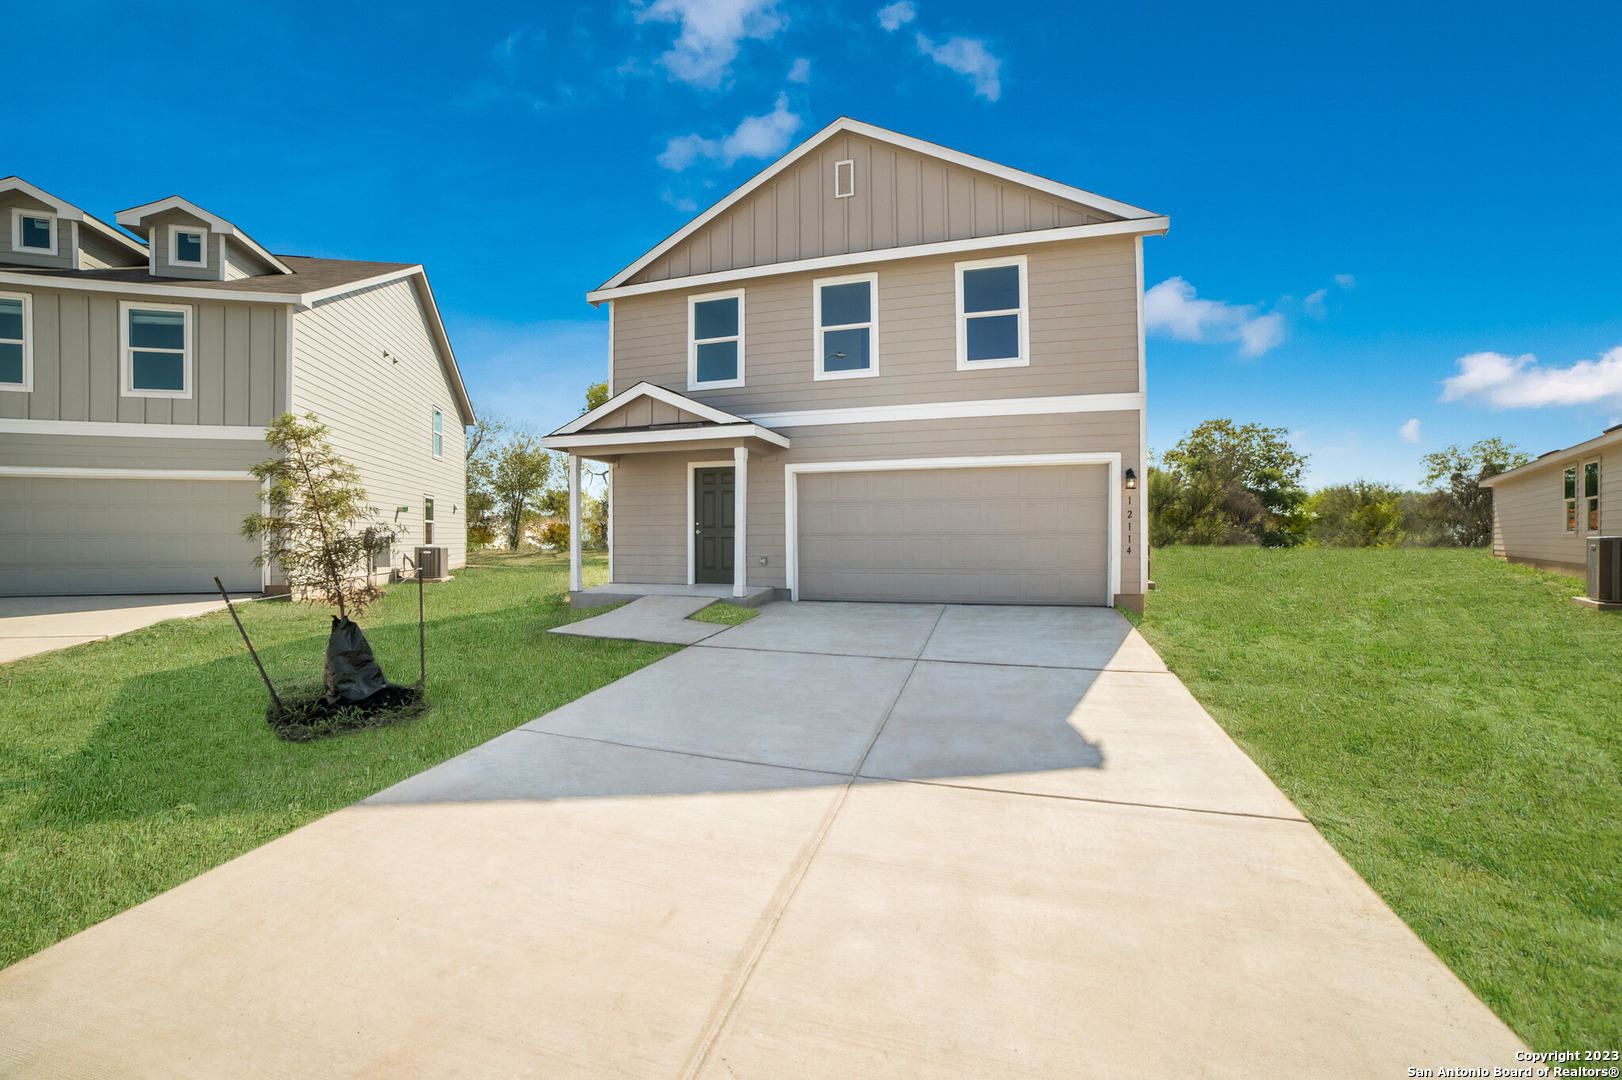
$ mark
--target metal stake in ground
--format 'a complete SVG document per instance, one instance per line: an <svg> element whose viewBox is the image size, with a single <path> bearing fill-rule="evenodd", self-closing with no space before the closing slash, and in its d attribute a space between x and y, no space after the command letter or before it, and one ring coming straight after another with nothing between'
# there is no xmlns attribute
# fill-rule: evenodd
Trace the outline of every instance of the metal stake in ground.
<svg viewBox="0 0 1622 1080"><path fill-rule="evenodd" d="M282 703L258 656L244 627L236 612L229 596L218 576L213 579L256 665L276 710L279 713L283 711Z"/></svg>
<svg viewBox="0 0 1622 1080"><path fill-rule="evenodd" d="M419 587L419 681L417 685L420 691L425 692L426 672L425 623L423 592L424 588L423 569L409 556L402 555L403 559L412 565Z"/></svg>

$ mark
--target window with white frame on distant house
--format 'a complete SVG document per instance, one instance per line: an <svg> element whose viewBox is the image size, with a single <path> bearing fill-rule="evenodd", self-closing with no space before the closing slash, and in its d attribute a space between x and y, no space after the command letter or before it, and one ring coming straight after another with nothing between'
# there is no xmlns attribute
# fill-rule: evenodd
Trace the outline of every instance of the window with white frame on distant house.
<svg viewBox="0 0 1622 1080"><path fill-rule="evenodd" d="M863 274L813 281L813 300L815 325L814 348L814 379L819 380L877 376L878 372L876 303L877 273Z"/></svg>
<svg viewBox="0 0 1622 1080"><path fill-rule="evenodd" d="M1583 487L1587 532L1594 533L1600 531L1600 464L1597 460L1584 464Z"/></svg>
<svg viewBox="0 0 1622 1080"><path fill-rule="evenodd" d="M192 316L191 307L121 301L121 318L122 396L187 398L191 396L192 342Z"/></svg>
<svg viewBox="0 0 1622 1080"><path fill-rule="evenodd" d="M738 291L691 296L689 302L689 389L732 387L744 385L744 292Z"/></svg>
<svg viewBox="0 0 1622 1080"><path fill-rule="evenodd" d="M432 409L431 444L432 453L434 457L441 457L443 450L443 416L440 409Z"/></svg>
<svg viewBox="0 0 1622 1080"><path fill-rule="evenodd" d="M425 495L424 512L424 545L434 545L435 507L433 498Z"/></svg>
<svg viewBox="0 0 1622 1080"><path fill-rule="evenodd" d="M1029 363L1026 264L1024 255L956 264L957 308L957 366L958 370L1023 366Z"/></svg>
<svg viewBox="0 0 1622 1080"><path fill-rule="evenodd" d="M207 234L204 230L172 225L169 229L169 260L172 265L207 266Z"/></svg>
<svg viewBox="0 0 1622 1080"><path fill-rule="evenodd" d="M53 255L57 253L56 217L53 213L16 207L12 212L12 246L16 251Z"/></svg>
<svg viewBox="0 0 1622 1080"><path fill-rule="evenodd" d="M31 295L27 294L0 293L0 390L32 391Z"/></svg>
<svg viewBox="0 0 1622 1080"><path fill-rule="evenodd" d="M1577 469L1573 467L1565 470L1563 476L1563 493L1565 504L1565 531L1569 533L1575 533L1577 524Z"/></svg>

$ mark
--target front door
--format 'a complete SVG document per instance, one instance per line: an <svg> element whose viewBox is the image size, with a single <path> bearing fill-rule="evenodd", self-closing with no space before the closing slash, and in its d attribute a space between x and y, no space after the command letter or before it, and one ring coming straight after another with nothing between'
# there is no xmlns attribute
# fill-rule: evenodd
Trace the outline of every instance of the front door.
<svg viewBox="0 0 1622 1080"><path fill-rule="evenodd" d="M694 470L694 580L698 583L731 584L734 578L734 469L730 467L718 468L700 468Z"/></svg>

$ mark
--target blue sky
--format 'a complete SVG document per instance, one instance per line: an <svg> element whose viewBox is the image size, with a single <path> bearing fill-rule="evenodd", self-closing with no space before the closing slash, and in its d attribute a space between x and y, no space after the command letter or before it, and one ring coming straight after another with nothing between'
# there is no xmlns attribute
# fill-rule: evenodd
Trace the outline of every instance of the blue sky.
<svg viewBox="0 0 1622 1080"><path fill-rule="evenodd" d="M10 49L0 77L14 121L1 166L105 218L124 207L179 193L229 218L276 252L425 263L478 406L546 430L574 414L583 386L606 371L606 319L582 295L828 120L847 114L1171 215L1172 233L1144 241L1153 328L1149 342L1151 447L1164 449L1200 420L1220 415L1287 428L1312 458L1309 480L1417 482L1419 456L1444 444L1500 435L1535 453L1577 442L1622 419L1622 96L1614 72L1622 15L1614 4L1100 5L655 0L586 4L100 4L12 4L43 45Z"/></svg>

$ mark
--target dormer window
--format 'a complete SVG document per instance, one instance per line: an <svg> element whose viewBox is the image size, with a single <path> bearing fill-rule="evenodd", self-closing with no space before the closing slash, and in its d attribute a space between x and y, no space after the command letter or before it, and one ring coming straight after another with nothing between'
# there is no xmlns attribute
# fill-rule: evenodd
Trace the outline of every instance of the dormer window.
<svg viewBox="0 0 1622 1080"><path fill-rule="evenodd" d="M55 255L57 250L56 235L56 215L50 212L13 208L12 221L12 246L15 251L39 254Z"/></svg>
<svg viewBox="0 0 1622 1080"><path fill-rule="evenodd" d="M172 265L202 267L206 266L207 234L204 230L172 226L169 231L170 241L170 261Z"/></svg>

